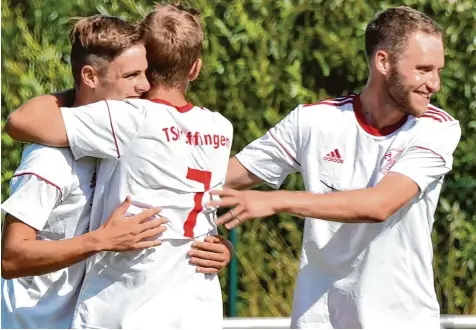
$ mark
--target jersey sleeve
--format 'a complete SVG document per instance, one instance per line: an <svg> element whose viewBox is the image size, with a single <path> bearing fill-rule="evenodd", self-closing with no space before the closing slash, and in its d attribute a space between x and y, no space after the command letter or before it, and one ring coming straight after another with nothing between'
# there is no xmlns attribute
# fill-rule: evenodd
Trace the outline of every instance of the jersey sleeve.
<svg viewBox="0 0 476 330"><path fill-rule="evenodd" d="M420 132L412 141L410 146L404 152L389 172L393 172L402 174L412 179L419 187L421 193L425 192L429 185L435 181L441 178L452 169L453 159L453 154L459 142L461 135L461 129L458 121L452 121L450 122L436 123L430 126L430 128Z"/></svg>
<svg viewBox="0 0 476 330"><path fill-rule="evenodd" d="M10 182L11 195L1 206L2 214L9 214L28 225L39 231L43 228L52 210L61 200L61 191L59 186L52 182L50 182L38 175L34 174L21 174L12 178Z"/></svg>
<svg viewBox="0 0 476 330"><path fill-rule="evenodd" d="M287 176L292 173L299 171L301 166L299 158L299 112L301 107L300 106L289 114L280 122L272 128L262 137L257 139L249 144L240 152L236 156L239 162L248 170L263 180L268 184L274 188L279 188Z"/></svg>
<svg viewBox="0 0 476 330"><path fill-rule="evenodd" d="M88 156L100 158L119 158L126 153L131 143L137 136L140 128L144 124L146 111L139 103L135 103L122 101L101 101L96 103L74 108L61 108L70 147L76 159Z"/></svg>

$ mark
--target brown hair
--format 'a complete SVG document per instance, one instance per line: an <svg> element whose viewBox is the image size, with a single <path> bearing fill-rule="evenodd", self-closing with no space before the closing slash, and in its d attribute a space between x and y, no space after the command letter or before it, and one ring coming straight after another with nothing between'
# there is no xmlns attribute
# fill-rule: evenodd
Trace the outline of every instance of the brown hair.
<svg viewBox="0 0 476 330"><path fill-rule="evenodd" d="M143 20L142 25L145 35L148 65L147 76L152 86L156 86L162 84L166 86L185 90L188 80L188 76L191 69L196 60L200 57L203 38L203 33L199 17L199 13L197 10L187 9L180 5L168 5L162 6L158 5L155 10L148 14Z"/></svg>
<svg viewBox="0 0 476 330"><path fill-rule="evenodd" d="M365 46L367 58L369 62L378 50L384 50L388 52L392 60L397 60L406 46L409 38L412 33L419 31L433 35L442 35L442 31L434 20L425 14L409 7L402 6L388 9L378 14L368 25L365 32Z"/></svg>
<svg viewBox="0 0 476 330"><path fill-rule="evenodd" d="M71 53L71 63L73 76L76 85L79 85L81 78L81 70L84 65L95 65L101 72L106 68L105 64L111 62L124 51L137 44L143 43L143 33L139 26L128 22L117 17L101 15L96 15L80 19L74 26L70 34L70 40L72 44Z"/></svg>

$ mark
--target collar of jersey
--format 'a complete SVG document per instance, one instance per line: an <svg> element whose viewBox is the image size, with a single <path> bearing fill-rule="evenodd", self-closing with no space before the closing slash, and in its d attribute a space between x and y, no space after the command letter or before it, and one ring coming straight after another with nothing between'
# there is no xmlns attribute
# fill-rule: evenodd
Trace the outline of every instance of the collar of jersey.
<svg viewBox="0 0 476 330"><path fill-rule="evenodd" d="M353 99L353 105L354 113L359 124L366 132L374 136L386 136L391 134L396 131L404 125L407 121L408 115L405 116L399 121L394 124L381 129L376 128L366 123L362 105L360 95L355 95Z"/></svg>
<svg viewBox="0 0 476 330"><path fill-rule="evenodd" d="M152 99L149 101L156 103L162 104L173 107L178 111L181 113L184 113L190 110L194 107L194 105L190 103L188 103L182 106L178 106L174 105L167 101L162 99Z"/></svg>

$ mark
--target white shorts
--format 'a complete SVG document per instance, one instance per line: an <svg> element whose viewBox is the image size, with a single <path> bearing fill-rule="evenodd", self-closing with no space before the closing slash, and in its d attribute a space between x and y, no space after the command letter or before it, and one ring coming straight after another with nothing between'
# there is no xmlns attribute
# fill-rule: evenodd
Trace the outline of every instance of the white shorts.
<svg viewBox="0 0 476 330"><path fill-rule="evenodd" d="M145 250L141 252L113 253L108 253L98 262L91 269L86 276L80 296L72 326L74 328L109 328L146 329L159 327L164 328L196 328L221 329L223 318L221 290L218 275L199 274L186 256L191 247L192 240L169 240L164 242L159 247Z"/></svg>

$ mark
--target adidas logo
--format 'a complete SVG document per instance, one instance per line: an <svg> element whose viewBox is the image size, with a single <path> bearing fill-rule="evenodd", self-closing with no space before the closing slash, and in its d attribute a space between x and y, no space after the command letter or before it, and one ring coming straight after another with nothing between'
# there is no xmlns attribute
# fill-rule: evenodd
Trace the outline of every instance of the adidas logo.
<svg viewBox="0 0 476 330"><path fill-rule="evenodd" d="M335 149L335 150L327 154L323 159L327 161L339 163L343 163L344 161L341 156L338 150L339 149Z"/></svg>

